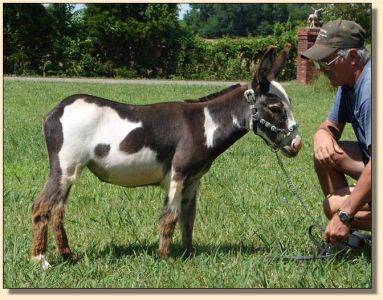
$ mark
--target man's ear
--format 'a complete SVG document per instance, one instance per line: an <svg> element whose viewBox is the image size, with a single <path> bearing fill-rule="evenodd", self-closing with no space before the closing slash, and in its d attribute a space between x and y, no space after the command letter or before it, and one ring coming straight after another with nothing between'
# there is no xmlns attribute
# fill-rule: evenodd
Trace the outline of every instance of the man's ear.
<svg viewBox="0 0 383 300"><path fill-rule="evenodd" d="M358 64L360 62L360 58L357 52L357 49L355 48L351 48L353 49L349 49L348 54L348 55L350 58L351 64L354 65Z"/></svg>

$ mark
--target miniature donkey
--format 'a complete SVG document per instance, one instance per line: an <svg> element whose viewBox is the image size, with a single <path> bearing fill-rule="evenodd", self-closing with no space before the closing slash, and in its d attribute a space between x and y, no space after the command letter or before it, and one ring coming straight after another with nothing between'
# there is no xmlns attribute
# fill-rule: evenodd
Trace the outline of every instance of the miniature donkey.
<svg viewBox="0 0 383 300"><path fill-rule="evenodd" d="M280 149L288 157L296 156L301 147L301 139L291 109L290 100L284 89L274 79L282 69L291 46L287 44L282 52L274 59L275 46L270 47L261 60L251 83L244 85L237 84L222 91L199 99L146 105L131 105L119 103L89 95L79 94L68 97L56 106L45 118L43 126L49 158L50 174L43 190L34 203L32 209L33 242L32 249L32 258L40 263L43 270L49 266L45 256L47 244L48 224L52 229L55 237L57 253L67 259L76 259L69 248L67 235L64 226L64 208L71 187L85 166L102 181L126 187L133 187L149 185L160 185L166 192L164 207L160 222L160 238L157 252L159 256L169 256L171 240L178 219L182 233L182 245L186 254L192 251L192 235L196 209L196 196L201 177L208 171L214 160L236 141L250 131L260 136L274 149Z"/></svg>

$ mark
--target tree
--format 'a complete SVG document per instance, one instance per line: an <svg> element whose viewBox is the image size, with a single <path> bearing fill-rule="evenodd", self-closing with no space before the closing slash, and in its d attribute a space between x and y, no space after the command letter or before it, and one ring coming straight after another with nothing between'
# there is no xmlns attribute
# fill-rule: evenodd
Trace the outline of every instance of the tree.
<svg viewBox="0 0 383 300"><path fill-rule="evenodd" d="M52 38L52 49L48 60L45 65L44 72L58 74L63 74L75 64L81 57L81 41L86 38L82 29L82 20L79 12L74 12L75 5L71 4L62 4L59 3L55 4L50 4L47 8L47 12L51 17L52 21L51 25L53 29Z"/></svg>
<svg viewBox="0 0 383 300"><path fill-rule="evenodd" d="M191 31L200 35L205 38L219 38L225 36L265 36L273 33L274 24L290 21L293 28L298 27L307 26L307 18L310 13L313 13L313 8L325 8L321 15L321 20L322 24L335 19L343 19L352 20L358 23L366 29L367 40L371 41L371 3L339 3L333 4L319 3L269 4L251 3L253 4L224 4L191 4L191 9L185 16L183 21Z"/></svg>
<svg viewBox="0 0 383 300"><path fill-rule="evenodd" d="M48 58L52 48L52 37L53 31L52 22L52 18L42 4L7 4L4 4L4 27L3 31L4 39L4 73L14 73L18 74L39 72L43 69L44 61Z"/></svg>
<svg viewBox="0 0 383 300"><path fill-rule="evenodd" d="M114 67L125 69L128 73L129 70L145 70L143 76L165 75L170 72L175 63L175 56L180 46L180 35L182 35L182 29L178 22L178 8L176 4L156 4L87 4L84 13L85 24L90 39L92 43L92 54L103 64L107 63L111 66L110 70Z"/></svg>
<svg viewBox="0 0 383 300"><path fill-rule="evenodd" d="M203 37L210 38L217 38L225 36L246 36L250 35L257 36L272 34L274 23L279 22L286 22L288 19L288 11L286 5L274 4L191 4L191 10L185 15L184 20L185 24L194 32L199 34Z"/></svg>
<svg viewBox="0 0 383 300"><path fill-rule="evenodd" d="M353 21L361 25L366 31L366 38L367 42L371 42L372 28L372 7L371 3L339 3L335 4L323 4L324 9L322 22L323 24L331 20L341 19Z"/></svg>
<svg viewBox="0 0 383 300"><path fill-rule="evenodd" d="M300 4L293 3L295 4L288 3L290 4L286 4L289 16L289 18L291 22L294 27L304 27L308 26L307 21L309 14L313 13L314 12L313 8L319 8L320 6L321 5L298 3Z"/></svg>
<svg viewBox="0 0 383 300"><path fill-rule="evenodd" d="M74 5L68 4L51 4L47 6L40 4L4 4L4 72L9 73L22 74L35 73L44 75L51 74L60 75L65 73L79 56L80 48L76 42L80 40L81 26L81 19L78 12L73 12Z"/></svg>

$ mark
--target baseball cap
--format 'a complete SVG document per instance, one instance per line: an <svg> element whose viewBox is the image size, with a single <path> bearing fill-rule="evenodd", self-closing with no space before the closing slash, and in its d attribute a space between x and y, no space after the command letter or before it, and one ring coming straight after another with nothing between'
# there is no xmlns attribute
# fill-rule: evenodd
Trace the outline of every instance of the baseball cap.
<svg viewBox="0 0 383 300"><path fill-rule="evenodd" d="M362 48L364 45L365 30L358 24L352 21L342 20L335 20L327 23L323 26L319 32L315 43L312 47L305 51L300 54L303 59L320 60L325 58L337 50L341 48Z"/></svg>

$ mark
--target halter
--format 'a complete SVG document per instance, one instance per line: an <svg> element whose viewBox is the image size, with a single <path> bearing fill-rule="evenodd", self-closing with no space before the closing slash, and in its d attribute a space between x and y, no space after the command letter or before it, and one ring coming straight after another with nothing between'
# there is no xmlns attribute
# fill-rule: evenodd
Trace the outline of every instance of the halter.
<svg viewBox="0 0 383 300"><path fill-rule="evenodd" d="M271 147L273 151L278 151L284 140L290 136L292 132L293 132L298 128L298 124L294 124L287 129L280 128L260 117L255 104L256 100L254 91L251 87L251 84L249 84L248 89L244 92L244 96L247 102L250 104L249 107L251 111L250 127L256 135L259 128L263 128L265 132L274 133L277 135L275 141L271 141L267 133L265 137L261 136L265 141ZM256 124L256 126L253 125Z"/></svg>

